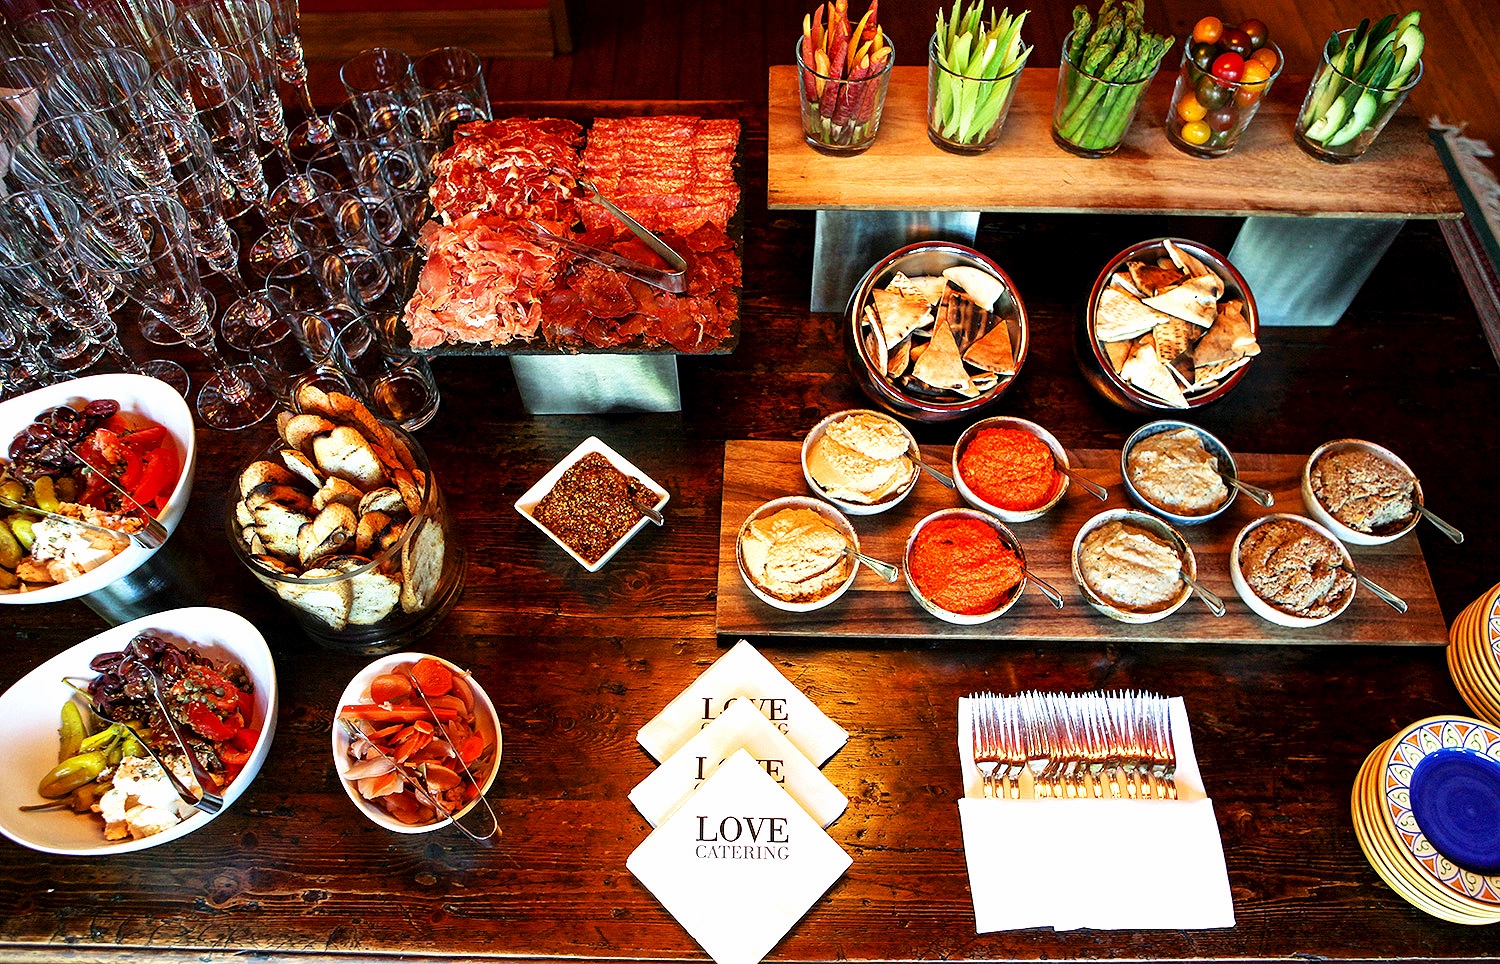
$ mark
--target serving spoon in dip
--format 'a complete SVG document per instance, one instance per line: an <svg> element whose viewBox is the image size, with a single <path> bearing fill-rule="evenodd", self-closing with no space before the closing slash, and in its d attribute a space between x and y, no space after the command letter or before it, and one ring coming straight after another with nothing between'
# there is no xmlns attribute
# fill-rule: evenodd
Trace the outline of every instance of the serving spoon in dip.
<svg viewBox="0 0 1500 964"><path fill-rule="evenodd" d="M1416 507L1418 513L1437 528L1455 544L1462 544L1465 538L1463 533L1431 512L1427 507L1419 502Z"/></svg>
<svg viewBox="0 0 1500 964"><path fill-rule="evenodd" d="M1272 507L1274 503L1274 496L1269 490L1243 482L1234 476L1220 469L1216 469L1217 474L1221 477L1226 484L1242 492L1248 497L1263 507Z"/></svg>
<svg viewBox="0 0 1500 964"><path fill-rule="evenodd" d="M895 566L879 561L856 550L846 544L844 548L844 553L853 557L874 571L887 583L895 583L899 577L900 573L899 569Z"/></svg>
<svg viewBox="0 0 1500 964"><path fill-rule="evenodd" d="M1191 590L1200 597L1206 606L1215 617L1223 617L1227 610L1221 598L1185 572L1179 570L1178 575Z"/></svg>
<svg viewBox="0 0 1500 964"><path fill-rule="evenodd" d="M1057 471L1101 501L1107 501L1109 496L1106 488L1084 477L1075 471L1059 464L1055 466Z"/></svg>
<svg viewBox="0 0 1500 964"><path fill-rule="evenodd" d="M1399 613L1407 613L1409 606L1404 600L1380 586L1353 568L1342 562L1338 562L1335 567L1350 573L1357 583L1367 589L1389 605Z"/></svg>
<svg viewBox="0 0 1500 964"><path fill-rule="evenodd" d="M1064 606L1064 600L1061 594L1047 582L1043 580L1023 564L1020 568L1025 578L1036 585L1039 591L1051 602L1055 609L1061 610Z"/></svg>
<svg viewBox="0 0 1500 964"><path fill-rule="evenodd" d="M919 469L941 484L950 489L956 489L956 484L953 479L944 473L931 467L918 457L908 453L907 459Z"/></svg>

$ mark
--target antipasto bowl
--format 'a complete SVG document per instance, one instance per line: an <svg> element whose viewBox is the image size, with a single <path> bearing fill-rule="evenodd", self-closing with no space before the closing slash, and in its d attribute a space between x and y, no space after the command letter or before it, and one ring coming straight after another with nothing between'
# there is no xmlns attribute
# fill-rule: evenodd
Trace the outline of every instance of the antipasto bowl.
<svg viewBox="0 0 1500 964"><path fill-rule="evenodd" d="M1071 556L1073 576L1082 596L1098 613L1127 624L1146 624L1166 618L1181 608L1192 595L1192 589L1179 575L1197 579L1196 560L1190 547L1172 525L1148 512L1122 508L1103 511L1082 524L1074 539ZM1098 565L1095 560L1112 554L1106 540L1116 540L1133 561L1121 566L1117 559L1108 567ZM1131 600L1105 595L1111 589L1121 589L1120 595L1154 591L1176 579L1176 588L1156 593L1149 601ZM1142 546L1161 562L1149 571L1143 564Z"/></svg>
<svg viewBox="0 0 1500 964"><path fill-rule="evenodd" d="M811 491L849 515L872 515L885 512L904 501L915 488L921 471L916 464L921 455L915 437L896 419L884 413L865 409L853 409L835 413L818 422L808 433L801 448L802 473Z"/></svg>
<svg viewBox="0 0 1500 964"><path fill-rule="evenodd" d="M390 448L400 447L399 469L368 453L378 447L342 431L349 426L298 420L317 417L303 414L287 422L277 438L236 473L237 489L226 498L225 533L237 559L287 607L310 638L330 649L373 656L408 646L432 630L454 606L464 583L466 554L425 453L413 438L392 424L378 424Z"/></svg>
<svg viewBox="0 0 1500 964"><path fill-rule="evenodd" d="M103 399L115 399L123 413L137 413L166 428L169 438L162 444L171 446L180 468L176 484L157 518L171 535L185 512L192 491L196 460L196 443L192 411L178 392L157 379L131 374L107 374L82 377L50 386L0 402L0 446L8 446L11 440L45 411L67 405L80 409L88 402ZM114 557L76 578L19 592L0 592L0 605L31 605L68 600L93 593L134 572L160 549L149 548L132 540Z"/></svg>
<svg viewBox="0 0 1500 964"><path fill-rule="evenodd" d="M1209 521L1223 514L1235 500L1238 489L1217 478L1217 472L1238 480L1237 465L1230 450L1215 436L1195 425L1175 419L1162 419L1143 425L1128 437L1122 448L1120 467L1127 494L1140 507L1161 516L1176 525L1190 526ZM1173 486L1170 493L1160 488L1163 484ZM1145 459L1148 449L1153 458Z"/></svg>
<svg viewBox="0 0 1500 964"><path fill-rule="evenodd" d="M1136 243L1111 259L1098 276L1088 296L1075 340L1077 359L1087 382L1106 399L1130 412L1159 413L1197 409L1225 397L1239 384L1258 351L1259 318L1255 300L1243 276L1223 255L1206 246L1186 239L1158 238Z"/></svg>
<svg viewBox="0 0 1500 964"><path fill-rule="evenodd" d="M905 546L902 568L910 595L923 610L941 620L958 625L979 625L996 619L1008 612L1022 596L1027 584L1025 572L1025 551L1014 533L1002 522L989 513L969 508L949 508L932 513L920 520L912 529ZM931 593L919 585L921 568L917 560L924 534L933 531L933 527L950 523L956 520L972 520L993 530L1001 546L1014 557L1017 571L1015 584L998 596L997 604L980 612L957 612L943 606L936 598L944 587L933 586Z"/></svg>
<svg viewBox="0 0 1500 964"><path fill-rule="evenodd" d="M1059 441L1046 429L1031 421L1011 416L996 416L977 421L962 433L953 448L951 469L957 490L964 501L973 508L992 514L1007 523L1023 523L1040 518L1060 502L1068 488L1069 479L1059 468L1070 469L1069 456ZM980 449L975 445L988 446L986 433L997 429L1013 439L1020 439L1015 433L1023 433L1038 440L1051 456L1051 469L1039 464L1035 476L1036 498L1024 503L1003 504L986 497L988 488L978 476ZM1036 451L1019 453L1017 457L1041 456L1041 447L1032 445Z"/></svg>
<svg viewBox="0 0 1500 964"><path fill-rule="evenodd" d="M359 811L376 824L394 833L413 834L430 832L450 825L454 820L440 816L427 822L410 823L400 820L389 810L363 795L355 782L346 776L355 762L349 753L353 737L342 722L344 707L371 705L373 684L380 676L401 672L409 673L418 662L431 659L452 674L456 686L462 686L470 709L464 714L472 717L472 731L483 740L486 747L469 770L477 784L478 795L453 813L461 822L491 788L497 776L502 752L502 736L498 714L490 697L466 670L443 658L420 653L404 652L381 657L364 667L347 685L340 697L339 707L332 724L332 756L344 790ZM406 703L414 707L423 706L421 699L413 695ZM382 725L368 721L355 721L363 727ZM419 800L421 793L406 790ZM463 770L455 764L451 769Z"/></svg>
<svg viewBox="0 0 1500 964"><path fill-rule="evenodd" d="M1029 328L1025 307L1008 275L993 260L974 249L954 242L930 241L904 246L869 267L848 300L844 324L846 348L851 372L865 394L880 407L900 417L923 423L938 423L969 417L994 403L1010 388L1024 363L1029 346ZM935 343L941 348L924 363L914 358L913 346L929 349ZM887 299L894 312L883 324L876 299ZM945 290L950 295L947 310L935 296ZM951 337L938 338L938 329L946 326ZM914 279L911 287L895 279ZM904 301L896 296L904 291L911 297Z"/></svg>
<svg viewBox="0 0 1500 964"><path fill-rule="evenodd" d="M859 551L859 538L848 518L834 506L822 500L804 496L789 496L769 501L751 511L740 528L736 542L736 562L743 582L755 597L771 607L789 612L812 612L832 604L851 588L860 567L853 553Z"/></svg>
<svg viewBox="0 0 1500 964"><path fill-rule="evenodd" d="M173 827L140 839L107 840L99 816L65 810L21 812L19 807L45 802L38 794L38 781L58 764L60 711L64 703L79 699L63 678L86 679L96 676L89 663L99 655L122 650L137 634L150 632L182 648L191 648L217 661L241 664L253 685L253 709L249 723L261 731L240 772L223 792L225 810L229 809L254 780L269 751L277 723L279 701L277 677L272 656L261 633L242 616L220 609L199 607L167 611L119 625L71 647L38 666L0 696L0 725L7 736L0 743L0 771L7 775L0 783L0 833L28 848L49 853L97 856L129 852L167 844L206 825L217 815L195 811Z"/></svg>
<svg viewBox="0 0 1500 964"><path fill-rule="evenodd" d="M1302 501L1309 515L1330 530L1344 543L1360 545L1383 545L1401 538L1416 528L1420 521L1420 507L1425 504L1420 482L1406 463L1388 449L1371 442L1354 439L1340 439L1325 443L1313 451L1304 465L1301 476ZM1380 514L1390 515L1392 505L1397 518L1382 520ZM1362 517L1376 523L1356 528ZM1341 504L1329 505L1337 497Z"/></svg>
<svg viewBox="0 0 1500 964"><path fill-rule="evenodd" d="M1353 561L1346 547L1327 529L1310 518L1288 513L1273 513L1256 519L1240 530L1231 548L1229 564L1231 581L1240 597L1253 612L1272 623L1291 628L1309 628L1327 623L1341 615L1353 601L1357 584L1353 577ZM1332 584L1340 589L1335 596L1324 599L1317 613L1302 614L1269 600L1254 588L1256 555L1251 546L1271 526L1294 528L1286 530L1292 539L1301 539L1310 549L1297 549L1273 554L1294 578L1303 585L1314 585L1319 581L1327 583L1331 568L1347 567L1346 577L1336 577ZM1292 572L1292 562L1307 572Z"/></svg>

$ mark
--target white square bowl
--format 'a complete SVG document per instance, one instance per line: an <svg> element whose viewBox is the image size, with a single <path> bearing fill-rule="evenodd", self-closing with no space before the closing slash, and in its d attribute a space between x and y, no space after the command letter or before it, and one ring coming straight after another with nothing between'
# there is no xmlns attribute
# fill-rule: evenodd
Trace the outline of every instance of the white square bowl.
<svg viewBox="0 0 1500 964"><path fill-rule="evenodd" d="M624 474L640 481L659 497L654 507L659 511L669 502L669 493L643 472L599 439L591 436L579 445L523 494L515 504L516 510L543 532L581 566L590 572L598 572L650 521L644 516L595 562L588 562L533 516L536 506L552 489L564 473L585 456L592 453L600 453Z"/></svg>

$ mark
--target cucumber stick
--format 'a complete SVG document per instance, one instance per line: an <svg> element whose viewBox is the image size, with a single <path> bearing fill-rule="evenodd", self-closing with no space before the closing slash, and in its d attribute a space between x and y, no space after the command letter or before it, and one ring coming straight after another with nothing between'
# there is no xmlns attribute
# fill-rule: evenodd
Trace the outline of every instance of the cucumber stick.
<svg viewBox="0 0 1500 964"><path fill-rule="evenodd" d="M1418 11L1411 11L1399 19L1389 14L1373 24L1367 18L1351 31L1333 34L1324 51L1330 69L1323 70L1308 97L1300 121L1305 138L1328 147L1339 147L1355 140L1398 95L1419 69L1425 44Z"/></svg>

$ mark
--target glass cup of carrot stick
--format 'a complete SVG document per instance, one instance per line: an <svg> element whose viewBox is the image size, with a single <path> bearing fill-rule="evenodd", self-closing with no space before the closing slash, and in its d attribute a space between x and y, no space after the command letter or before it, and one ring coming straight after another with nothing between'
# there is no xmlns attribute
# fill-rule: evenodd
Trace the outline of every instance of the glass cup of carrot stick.
<svg viewBox="0 0 1500 964"><path fill-rule="evenodd" d="M835 76L826 68L822 69L804 59L803 45L799 39L796 49L802 124L805 142L813 149L832 156L852 156L864 152L873 144L879 127L894 58L893 48L887 41L879 58L853 67L846 78Z"/></svg>

